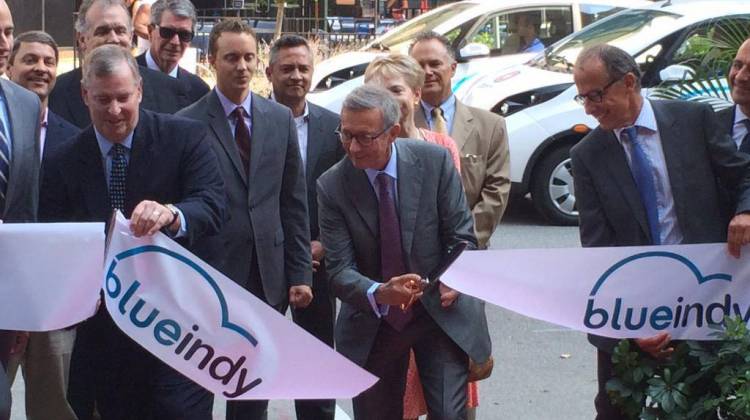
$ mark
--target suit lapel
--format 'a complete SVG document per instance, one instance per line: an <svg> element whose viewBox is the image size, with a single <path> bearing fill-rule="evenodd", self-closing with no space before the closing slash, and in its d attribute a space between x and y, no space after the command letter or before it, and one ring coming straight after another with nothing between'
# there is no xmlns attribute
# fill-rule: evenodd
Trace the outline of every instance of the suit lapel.
<svg viewBox="0 0 750 420"><path fill-rule="evenodd" d="M430 128L426 118L425 113L423 106L420 103L415 106L415 110L414 115L415 125L419 128L423 128L429 130Z"/></svg>
<svg viewBox="0 0 750 420"><path fill-rule="evenodd" d="M345 176L343 181L346 194L357 212L364 221L369 230L376 239L379 235L378 212L378 202L374 191L370 183L364 170L355 169L348 158L345 164Z"/></svg>
<svg viewBox="0 0 750 420"><path fill-rule="evenodd" d="M82 191L84 199L90 215L105 220L108 216L111 207L101 153L92 127L88 127L80 138L78 145L78 154L81 164L80 168L81 172Z"/></svg>
<svg viewBox="0 0 750 420"><path fill-rule="evenodd" d="M621 191L631 210L645 235L650 237L650 231L644 207L642 203L622 146L618 141L614 133L610 130L601 130L600 135L604 137L601 141L605 151L602 155L606 162L604 165L611 172L611 178Z"/></svg>
<svg viewBox="0 0 750 420"><path fill-rule="evenodd" d="M413 243L416 220L418 215L420 194L423 178L423 172L421 163L415 155L406 147L400 145L397 141L398 177L399 216L403 249L406 255L410 255Z"/></svg>
<svg viewBox="0 0 750 420"><path fill-rule="evenodd" d="M683 204L692 200L689 196L690 192L685 189L691 184L684 182L672 182L682 177L689 172L689 168L684 167L682 157L685 152L684 147L682 147L681 141L685 136L680 125L676 124L676 120L659 102L651 101L657 123L658 132L660 138L670 183L675 210L677 216L678 224L680 220L686 220L685 210Z"/></svg>
<svg viewBox="0 0 750 420"><path fill-rule="evenodd" d="M273 127L269 125L269 120L265 115L267 111L267 105L262 101L260 96L253 94L251 103L252 113L251 117L252 123L251 132L250 163L250 174L249 179L253 179L262 160L263 149L266 139L271 138L276 138L272 134L279 127Z"/></svg>
<svg viewBox="0 0 750 420"><path fill-rule="evenodd" d="M472 133L473 127L472 123L473 117L471 113L466 106L456 99L456 107L452 129L450 135L456 143L458 149L460 152L465 144L466 144Z"/></svg>
<svg viewBox="0 0 750 420"><path fill-rule="evenodd" d="M235 169L245 185L248 186L247 175L244 169L235 140L223 108L215 91L216 90L212 90L207 97L207 112L209 116L209 124L215 135L218 139L224 151L230 159Z"/></svg>
<svg viewBox="0 0 750 420"><path fill-rule="evenodd" d="M309 112L307 144L306 159L306 174L313 174L321 153L323 134L322 119L320 113L320 111L311 104L308 104Z"/></svg>
<svg viewBox="0 0 750 420"><path fill-rule="evenodd" d="M80 68L78 68L73 70L73 80L68 86L68 100L66 102L70 108L70 114L74 119L73 123L79 127L85 127L91 124L89 113L89 111L83 99L81 88L81 81L82 73Z"/></svg>
<svg viewBox="0 0 750 420"><path fill-rule="evenodd" d="M151 156L157 155L152 151L153 143L149 132L151 125L151 118L141 111L138 124L134 132L130 157L128 164L128 175L126 183L126 194L125 205L126 209L133 209L137 203L132 200L134 195L142 196L144 191L148 191L145 183L149 182L150 177L145 174L154 173L151 169Z"/></svg>
<svg viewBox="0 0 750 420"><path fill-rule="evenodd" d="M14 196L17 188L24 185L25 180L21 179L13 175L21 173L21 166L26 162L31 162L30 158L39 156L35 149L38 142L39 130L39 121L31 121L31 117L26 110L13 105L19 103L16 97L16 92L9 85L10 82L3 81L3 91L6 101L10 126L8 129L11 135L11 155L9 181L7 188L6 195L9 198ZM36 132L34 138L28 139L28 132ZM12 200L9 199L5 202L7 210L7 205ZM31 115L38 115L37 112Z"/></svg>

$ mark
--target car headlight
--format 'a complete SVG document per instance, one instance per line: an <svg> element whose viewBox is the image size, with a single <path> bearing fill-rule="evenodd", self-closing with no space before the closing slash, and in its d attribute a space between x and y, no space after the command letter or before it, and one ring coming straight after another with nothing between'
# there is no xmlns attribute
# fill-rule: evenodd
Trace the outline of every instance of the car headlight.
<svg viewBox="0 0 750 420"><path fill-rule="evenodd" d="M553 85L520 93L509 97L500 102L493 107L491 111L504 116L508 116L520 111L528 107L543 103L555 97L570 87L573 83L565 83L563 84Z"/></svg>

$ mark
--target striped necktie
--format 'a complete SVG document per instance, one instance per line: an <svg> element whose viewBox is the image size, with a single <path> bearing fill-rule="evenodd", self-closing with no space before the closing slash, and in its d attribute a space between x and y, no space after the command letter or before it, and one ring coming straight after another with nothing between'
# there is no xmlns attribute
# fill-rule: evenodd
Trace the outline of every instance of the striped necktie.
<svg viewBox="0 0 750 420"><path fill-rule="evenodd" d="M448 134L447 123L446 119L444 117L444 112L441 107L436 107L432 109L431 113L433 121L433 131L446 135Z"/></svg>
<svg viewBox="0 0 750 420"><path fill-rule="evenodd" d="M0 119L0 213L5 207L6 195L9 183L10 171L10 143L8 138L5 133L5 127Z"/></svg>

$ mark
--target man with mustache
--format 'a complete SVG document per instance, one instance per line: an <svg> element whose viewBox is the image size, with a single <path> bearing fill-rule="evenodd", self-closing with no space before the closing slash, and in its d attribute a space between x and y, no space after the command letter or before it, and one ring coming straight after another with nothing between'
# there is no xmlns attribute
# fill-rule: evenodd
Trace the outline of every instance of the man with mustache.
<svg viewBox="0 0 750 420"><path fill-rule="evenodd" d="M53 418L63 420L76 418L66 398L69 368L75 337L75 329L63 329L54 331L28 333L28 340L25 348L11 356L8 372L12 384L19 364L22 368L25 384L25 400L27 417L31 419L40 419ZM40 146L42 154L46 153L45 145L49 139L50 143L56 144L67 141L78 133L79 129L58 116L47 107L49 93L55 85L58 56L58 47L54 39L47 33L40 31L30 31L22 34L15 38L13 50L9 58L8 75L12 81L35 93L42 102L42 120L40 124Z"/></svg>
<svg viewBox="0 0 750 420"><path fill-rule="evenodd" d="M196 17L196 11L190 0L158 0L151 7L149 30L150 45L149 50L135 58L139 65L153 70L162 72L182 82L191 103L195 102L209 92L209 87L201 78L179 66L179 62L187 50L194 35L194 28Z"/></svg>

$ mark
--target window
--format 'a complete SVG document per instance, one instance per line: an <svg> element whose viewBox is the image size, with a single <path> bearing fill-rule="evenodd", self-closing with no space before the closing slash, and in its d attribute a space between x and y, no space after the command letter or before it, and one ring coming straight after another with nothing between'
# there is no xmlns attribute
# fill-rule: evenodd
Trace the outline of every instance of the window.
<svg viewBox="0 0 750 420"><path fill-rule="evenodd" d="M623 8L606 5L594 4L580 4L581 20L581 25L584 27L601 19L623 10Z"/></svg>

